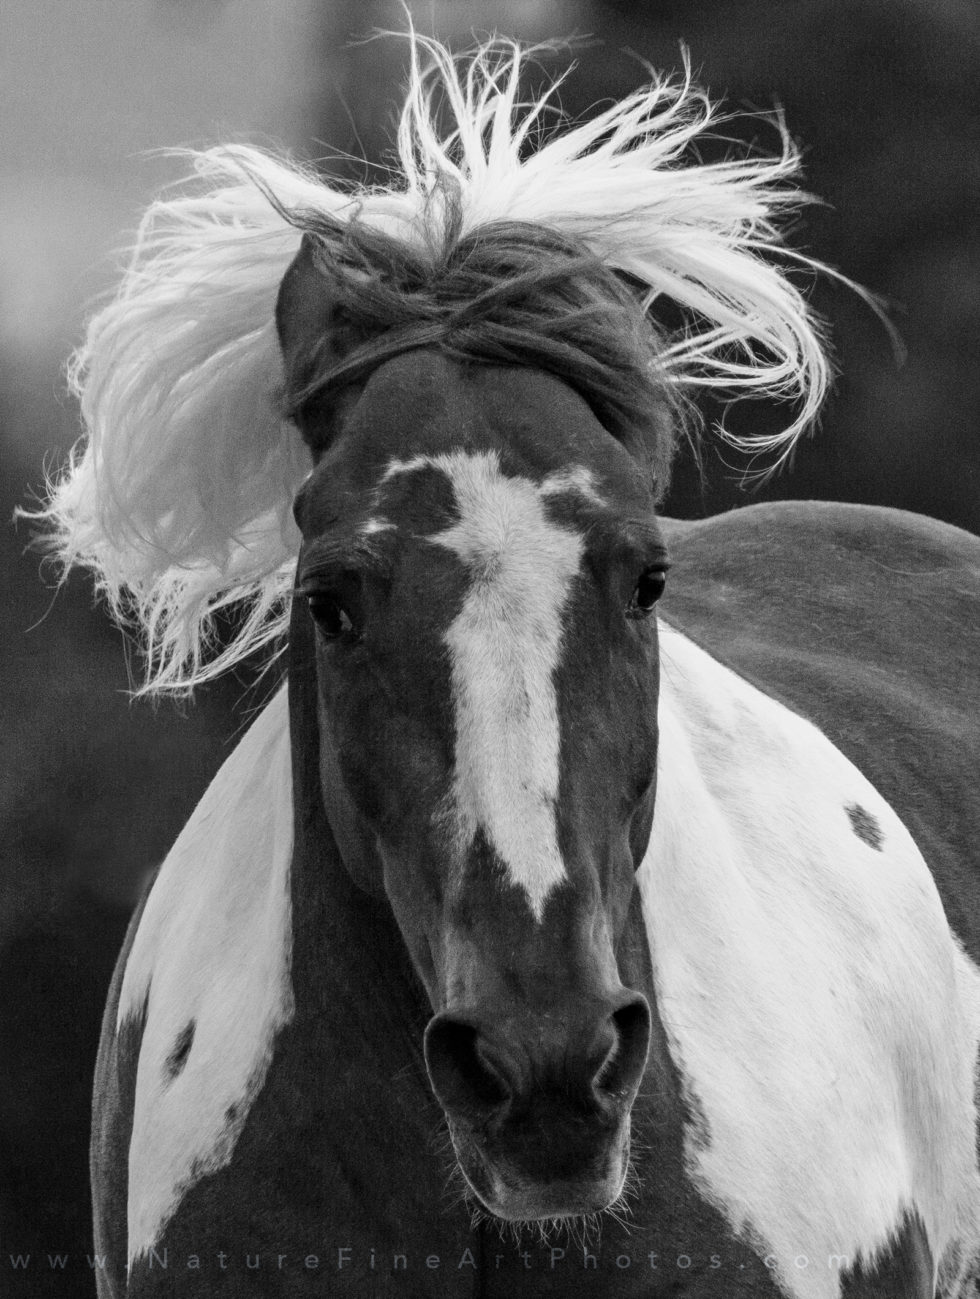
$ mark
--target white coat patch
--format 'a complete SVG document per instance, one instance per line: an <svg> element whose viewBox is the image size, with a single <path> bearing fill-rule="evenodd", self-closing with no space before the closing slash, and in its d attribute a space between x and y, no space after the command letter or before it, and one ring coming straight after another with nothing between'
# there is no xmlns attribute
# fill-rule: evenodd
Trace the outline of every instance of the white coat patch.
<svg viewBox="0 0 980 1299"><path fill-rule="evenodd" d="M918 1211L938 1267L969 1260L976 1250L980 1205L975 1149L974 1069L980 1035L980 974L957 946L925 862L897 815L862 775L816 728L730 671L668 626L662 626L659 775L653 834L639 876L660 1012L678 1066L705 1119L706 1131L688 1133L687 1158L691 1176L737 1231L762 1244L786 1293L797 1299L838 1299L841 1271L884 1250L906 1211ZM883 833L879 849L856 837L845 808L855 803L872 815ZM943 1295L962 1293L954 1280Z"/></svg>
<svg viewBox="0 0 980 1299"><path fill-rule="evenodd" d="M130 1264L154 1245L190 1185L228 1163L250 1107L266 1076L276 1031L293 1016L293 997L289 974L291 936L289 870L292 852L292 799L287 701L285 687L264 710L218 773L164 863L148 899L126 968L119 1006L118 1025L139 1015L147 1001L147 1018L140 1051L129 1158L128 1251ZM196 1026L186 1066L173 1079L166 1063L178 1039L192 1019Z"/></svg>
<svg viewBox="0 0 980 1299"><path fill-rule="evenodd" d="M456 727L456 748L451 811L460 850L466 850L480 827L506 868L509 882L524 889L535 918L540 921L548 894L566 877L557 839L555 811L559 782L560 731L554 674L560 658L563 611L584 550L581 534L551 521L545 500L562 492L577 492L599 501L587 469L565 470L540 483L503 474L497 452L474 454L454 452L390 464L384 478L428 466L444 472L453 486L459 521L429 540L454 552L465 563L471 582L462 609L444 636L451 658Z"/></svg>

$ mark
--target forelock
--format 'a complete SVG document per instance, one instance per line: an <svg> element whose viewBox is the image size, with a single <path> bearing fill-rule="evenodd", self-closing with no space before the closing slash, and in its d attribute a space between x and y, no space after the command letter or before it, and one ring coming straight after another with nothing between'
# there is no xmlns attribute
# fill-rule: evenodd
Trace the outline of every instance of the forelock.
<svg viewBox="0 0 980 1299"><path fill-rule="evenodd" d="M575 237L525 222L493 222L462 235L458 202L442 196L439 230L415 245L359 221L342 222L309 214L301 220L316 241L316 268L329 282L333 309L331 327L300 387L286 394L287 411L292 416L309 403L321 404L364 380L379 366L404 352L431 346L460 361L527 367L551 373L565 382L586 400L602 425L648 466L661 494L666 489L675 438L676 394L660 378L657 365L659 338L627 284Z"/></svg>

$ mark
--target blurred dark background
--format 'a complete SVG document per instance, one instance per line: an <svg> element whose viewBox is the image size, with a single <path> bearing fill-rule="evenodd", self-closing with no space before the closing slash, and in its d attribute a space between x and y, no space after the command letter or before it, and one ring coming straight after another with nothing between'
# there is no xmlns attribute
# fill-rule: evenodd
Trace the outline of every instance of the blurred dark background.
<svg viewBox="0 0 980 1299"><path fill-rule="evenodd" d="M701 82L736 110L782 109L804 152L807 188L823 200L800 220L792 241L885 298L908 353L899 367L884 330L859 298L829 281L816 284L813 302L829 321L840 375L818 432L799 452L792 469L755 494L742 485L729 453L706 452L703 481L689 463L681 463L666 512L690 517L769 497L826 497L905 506L980 532L980 8L974 0L656 0L461 0L411 4L416 24L461 49L490 29L534 40L574 36L578 69L561 94L570 115L633 89L644 76L636 56L660 68L675 68L686 43ZM55 596L28 544L29 528L4 525L0 643L0 1294L91 1296L86 1148L90 1079L106 987L131 906L260 697L243 678L222 682L182 709L129 702L126 648L78 577ZM148 149L234 138L285 143L302 155L383 157L404 69L403 43L358 41L376 27L402 29L405 20L394 0L141 0L131 5L10 0L0 61L4 130L0 159L0 503L4 521L61 458L79 431L61 371L93 297L113 283L115 256L152 192L176 170ZM777 427L781 413L756 405L729 416L740 432ZM756 118L729 128L747 141L774 145L771 130ZM27 1268L12 1268L10 1255L31 1255ZM341 174L361 175L357 166L338 160Z"/></svg>

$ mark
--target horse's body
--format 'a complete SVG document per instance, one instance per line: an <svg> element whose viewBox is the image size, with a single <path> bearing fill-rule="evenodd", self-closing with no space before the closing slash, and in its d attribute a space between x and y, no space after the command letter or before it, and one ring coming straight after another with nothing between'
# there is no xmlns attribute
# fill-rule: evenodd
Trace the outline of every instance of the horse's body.
<svg viewBox="0 0 980 1299"><path fill-rule="evenodd" d="M399 143L409 188L349 199L250 153L259 182L164 206L118 301L93 325L84 395L93 439L51 506L68 556L93 563L118 608L134 597L152 642L157 686L198 679L209 614L241 596L253 607L218 664L240 657L289 623L288 680L217 776L134 920L107 1009L96 1080L93 1177L103 1296L317 1294L697 1296L701 1299L967 1299L975 1283L980 1221L974 1082L980 1032L976 769L980 542L951 528L887 511L804 504L753 508L698 525L658 520L678 414L672 379L799 393L811 414L826 376L820 347L799 294L759 258L788 161L676 169L692 126L660 85L523 161L532 116L513 124L519 61L459 78L438 50L465 166L435 136L418 71ZM644 318L658 292L693 312L691 328L667 349ZM306 450L290 441L266 398L273 382ZM658 631L668 555L676 569Z"/></svg>

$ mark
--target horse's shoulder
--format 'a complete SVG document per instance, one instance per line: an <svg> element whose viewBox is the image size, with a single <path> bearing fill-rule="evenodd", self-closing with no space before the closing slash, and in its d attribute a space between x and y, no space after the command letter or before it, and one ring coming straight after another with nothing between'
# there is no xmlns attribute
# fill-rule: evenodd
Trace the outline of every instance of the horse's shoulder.
<svg viewBox="0 0 980 1299"><path fill-rule="evenodd" d="M189 1184L228 1161L269 1063L271 1040L293 1011L289 976L289 867L292 851L292 803L287 709L283 690L265 709L217 774L159 871L126 940L107 1009L96 1086L96 1132L92 1140L95 1183L111 1169L114 1236L122 1232L131 1259L151 1246ZM128 1186L118 1170L128 1164L139 1171L139 1183Z"/></svg>
<svg viewBox="0 0 980 1299"><path fill-rule="evenodd" d="M947 524L895 509L814 502L788 502L754 506L696 523L665 522L674 563L664 607L666 620L743 679L815 724L874 785L907 825L933 872L951 923L975 960L980 959L980 926L976 919L976 844L980 838L980 817L971 783L980 761L980 657L977 653L977 611L980 606L980 539Z"/></svg>
<svg viewBox="0 0 980 1299"><path fill-rule="evenodd" d="M915 1215L924 1223L975 1221L980 1194L975 1165L973 1072L980 1040L980 973L954 941L934 878L935 861L909 832L902 800L886 797L873 773L854 763L824 727L725 664L722 649L709 653L667 623L661 634L660 756L653 834L639 877L657 978L657 1003L687 1085L702 1104L705 1137L690 1150L693 1166L715 1200L742 1214L777 1257L880 1259L891 1241L904 1240L887 1273L922 1272ZM942 1258L954 1238L931 1235L934 1258ZM807 1294L839 1294L827 1276ZM947 1171L942 1187L929 1178L935 1160Z"/></svg>

